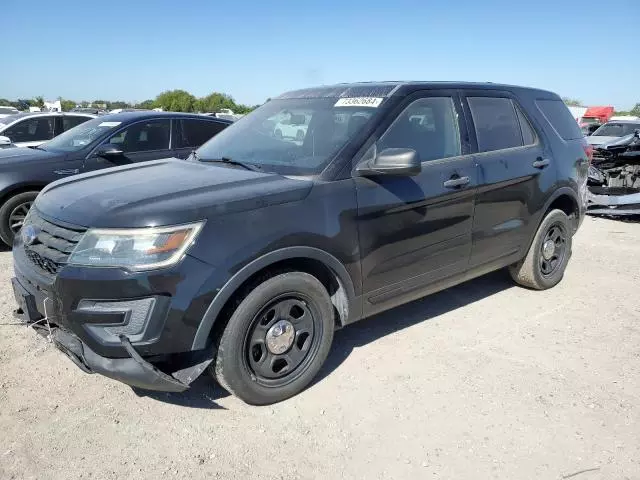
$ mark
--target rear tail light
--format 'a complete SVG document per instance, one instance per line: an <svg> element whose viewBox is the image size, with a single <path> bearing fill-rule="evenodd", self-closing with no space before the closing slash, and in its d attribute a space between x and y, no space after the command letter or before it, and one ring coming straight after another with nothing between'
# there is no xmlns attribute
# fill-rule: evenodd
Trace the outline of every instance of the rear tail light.
<svg viewBox="0 0 640 480"><path fill-rule="evenodd" d="M584 150L585 153L588 159L589 164L591 164L592 163L594 150L593 146L589 144L583 146Z"/></svg>

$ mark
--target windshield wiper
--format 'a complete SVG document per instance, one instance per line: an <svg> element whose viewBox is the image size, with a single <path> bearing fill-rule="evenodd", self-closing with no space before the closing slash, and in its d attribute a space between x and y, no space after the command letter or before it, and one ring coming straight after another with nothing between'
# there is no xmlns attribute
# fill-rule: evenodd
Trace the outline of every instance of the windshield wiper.
<svg viewBox="0 0 640 480"><path fill-rule="evenodd" d="M221 163L239 166L251 171L257 171L262 169L257 165L234 160L228 157L220 157L222 158L210 159L198 159L203 162Z"/></svg>

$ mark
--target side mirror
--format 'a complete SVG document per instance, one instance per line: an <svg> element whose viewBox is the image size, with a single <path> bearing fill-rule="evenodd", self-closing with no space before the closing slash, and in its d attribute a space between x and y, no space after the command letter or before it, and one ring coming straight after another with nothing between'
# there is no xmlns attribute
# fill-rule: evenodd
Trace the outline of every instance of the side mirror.
<svg viewBox="0 0 640 480"><path fill-rule="evenodd" d="M94 156L102 157L109 160L112 160L123 155L123 150L118 145L112 144L104 144L99 146L98 146L94 152Z"/></svg>
<svg viewBox="0 0 640 480"><path fill-rule="evenodd" d="M12 144L12 142L10 138L5 136L0 136L0 147L3 147L8 146Z"/></svg>
<svg viewBox="0 0 640 480"><path fill-rule="evenodd" d="M421 171L421 164L418 153L414 149L400 148L388 148L383 150L372 160L363 164L356 169L359 175L364 176L388 175L399 176L413 176L418 175Z"/></svg>

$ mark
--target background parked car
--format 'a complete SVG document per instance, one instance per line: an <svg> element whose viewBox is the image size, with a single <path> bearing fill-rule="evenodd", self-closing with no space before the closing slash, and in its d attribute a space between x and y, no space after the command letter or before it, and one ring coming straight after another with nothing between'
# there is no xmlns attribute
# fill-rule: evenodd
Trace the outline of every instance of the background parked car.
<svg viewBox="0 0 640 480"><path fill-rule="evenodd" d="M4 141L0 143L11 143L20 147L32 147L37 146L76 126L81 124L96 117L95 115L84 113L68 113L48 112L44 113L38 112L36 113L20 113L0 118L0 141L4 137L8 138L10 142Z"/></svg>
<svg viewBox="0 0 640 480"><path fill-rule="evenodd" d="M226 120L193 114L145 111L124 113L94 118L33 149L21 148L0 149L0 239L10 246L16 232L20 229L28 211L39 192L47 184L63 177L124 164L173 157L184 159L195 149L232 123Z"/></svg>
<svg viewBox="0 0 640 480"><path fill-rule="evenodd" d="M13 115L20 113L19 110L14 107L6 106L0 106L0 119L8 116Z"/></svg>
<svg viewBox="0 0 640 480"><path fill-rule="evenodd" d="M640 121L628 121L620 120L618 121L611 121L601 126L587 138L588 143L596 147L612 141L618 138L633 134L636 130L640 129Z"/></svg>

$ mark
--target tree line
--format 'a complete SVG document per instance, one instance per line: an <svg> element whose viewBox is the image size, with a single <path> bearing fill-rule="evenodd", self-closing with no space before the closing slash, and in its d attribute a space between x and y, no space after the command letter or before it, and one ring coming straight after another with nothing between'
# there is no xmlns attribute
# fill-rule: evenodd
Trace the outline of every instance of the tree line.
<svg viewBox="0 0 640 480"><path fill-rule="evenodd" d="M85 107L103 108L107 110L131 108L149 109L160 108L164 111L214 113L228 108L235 113L246 114L260 105L249 106L244 104L236 103L232 96L223 93L215 92L199 98L184 90L177 89L162 92L154 99L150 99L137 103L128 102L119 100L113 101L98 99L91 101L76 101L59 97L63 111L70 111L78 106ZM44 99L41 95L30 99L20 99L12 101L0 97L0 106L12 106L20 110L27 110L31 107L44 108Z"/></svg>

